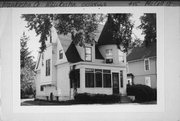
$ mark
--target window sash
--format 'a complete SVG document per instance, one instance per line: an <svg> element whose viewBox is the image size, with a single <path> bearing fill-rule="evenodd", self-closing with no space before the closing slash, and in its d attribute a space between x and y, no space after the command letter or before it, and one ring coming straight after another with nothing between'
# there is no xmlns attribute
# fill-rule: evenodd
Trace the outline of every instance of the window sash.
<svg viewBox="0 0 180 121"><path fill-rule="evenodd" d="M94 87L94 73L87 73L86 71L85 76L85 81L86 79L85 84L85 86L88 87Z"/></svg>
<svg viewBox="0 0 180 121"><path fill-rule="evenodd" d="M50 59L46 60L46 76L49 76L50 74Z"/></svg>
<svg viewBox="0 0 180 121"><path fill-rule="evenodd" d="M150 69L150 60L149 59L145 59L144 61L144 65L145 71L151 70Z"/></svg>
<svg viewBox="0 0 180 121"><path fill-rule="evenodd" d="M63 59L63 54L62 50L59 50L59 59Z"/></svg>
<svg viewBox="0 0 180 121"><path fill-rule="evenodd" d="M95 86L98 87L102 87L102 73L100 72L96 72L95 75Z"/></svg>
<svg viewBox="0 0 180 121"><path fill-rule="evenodd" d="M85 47L85 61L92 61L92 48L90 47Z"/></svg>
<svg viewBox="0 0 180 121"><path fill-rule="evenodd" d="M103 74L103 87L106 87L104 88L108 87L107 88L110 87L111 87L111 74Z"/></svg>

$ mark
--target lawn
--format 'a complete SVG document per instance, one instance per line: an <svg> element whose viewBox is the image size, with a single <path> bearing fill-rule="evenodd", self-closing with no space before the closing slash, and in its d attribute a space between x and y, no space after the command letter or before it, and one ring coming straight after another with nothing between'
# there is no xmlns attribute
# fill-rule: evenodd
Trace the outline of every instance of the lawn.
<svg viewBox="0 0 180 121"><path fill-rule="evenodd" d="M120 103L122 102L114 103L81 103L74 101L76 100L62 101L57 101L59 102L55 101L51 102L52 101L38 100L32 100L28 101L25 101L21 103L21 106L38 106L36 105L41 106L49 106L47 105L51 106L64 105L62 106L67 105L72 105L87 104L144 104L142 105L146 104L145 105L153 104L157 104L156 101L147 102L139 103L131 103L133 102L125 103Z"/></svg>

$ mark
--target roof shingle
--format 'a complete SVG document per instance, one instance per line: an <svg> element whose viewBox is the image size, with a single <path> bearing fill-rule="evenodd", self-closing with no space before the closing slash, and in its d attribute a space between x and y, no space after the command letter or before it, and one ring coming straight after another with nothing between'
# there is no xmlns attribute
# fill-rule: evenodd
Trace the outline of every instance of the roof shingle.
<svg viewBox="0 0 180 121"><path fill-rule="evenodd" d="M138 60L138 59L142 59L150 57L152 57L156 56L156 43L152 43L149 47L141 46L142 47L137 47L133 48L131 52L127 55L127 61Z"/></svg>

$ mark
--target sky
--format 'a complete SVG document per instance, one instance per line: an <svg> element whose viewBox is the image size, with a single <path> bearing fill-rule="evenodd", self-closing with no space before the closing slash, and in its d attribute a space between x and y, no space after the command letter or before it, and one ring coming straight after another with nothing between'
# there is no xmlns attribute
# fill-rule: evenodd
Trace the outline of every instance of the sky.
<svg viewBox="0 0 180 121"><path fill-rule="evenodd" d="M34 60L36 61L38 57L38 53L40 45L39 40L40 37L38 36L36 36L36 34L34 30L27 30L29 29L25 27L27 24L26 20L25 22L20 16L19 19L19 20L21 24L19 29L20 29L21 32L22 30L22 35L24 31L28 37L29 35L29 41L27 43L28 48L29 46L29 51L31 51L31 55L34 56ZM140 34L142 33L142 30L137 28L137 25L138 27L141 23L139 19L139 17L143 15L143 13L131 13L134 15L130 18L134 24L134 26L133 30L132 30L135 35L142 40L144 39L144 35ZM133 40L135 37L133 34L132 36Z"/></svg>

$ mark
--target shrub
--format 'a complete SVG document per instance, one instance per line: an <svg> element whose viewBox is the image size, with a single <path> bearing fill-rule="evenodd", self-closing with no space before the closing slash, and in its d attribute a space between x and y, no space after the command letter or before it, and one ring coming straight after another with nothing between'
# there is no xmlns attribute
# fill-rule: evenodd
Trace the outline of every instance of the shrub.
<svg viewBox="0 0 180 121"><path fill-rule="evenodd" d="M120 96L118 95L113 95L99 94L94 94L84 93L80 93L82 94L77 94L75 97L75 102L78 103L92 104L93 103L115 103L120 101Z"/></svg>
<svg viewBox="0 0 180 121"><path fill-rule="evenodd" d="M137 84L139 85L134 85L127 87L127 95L134 96L135 96L135 101L138 102L152 101L156 100L156 91L151 88L151 87L144 85Z"/></svg>

